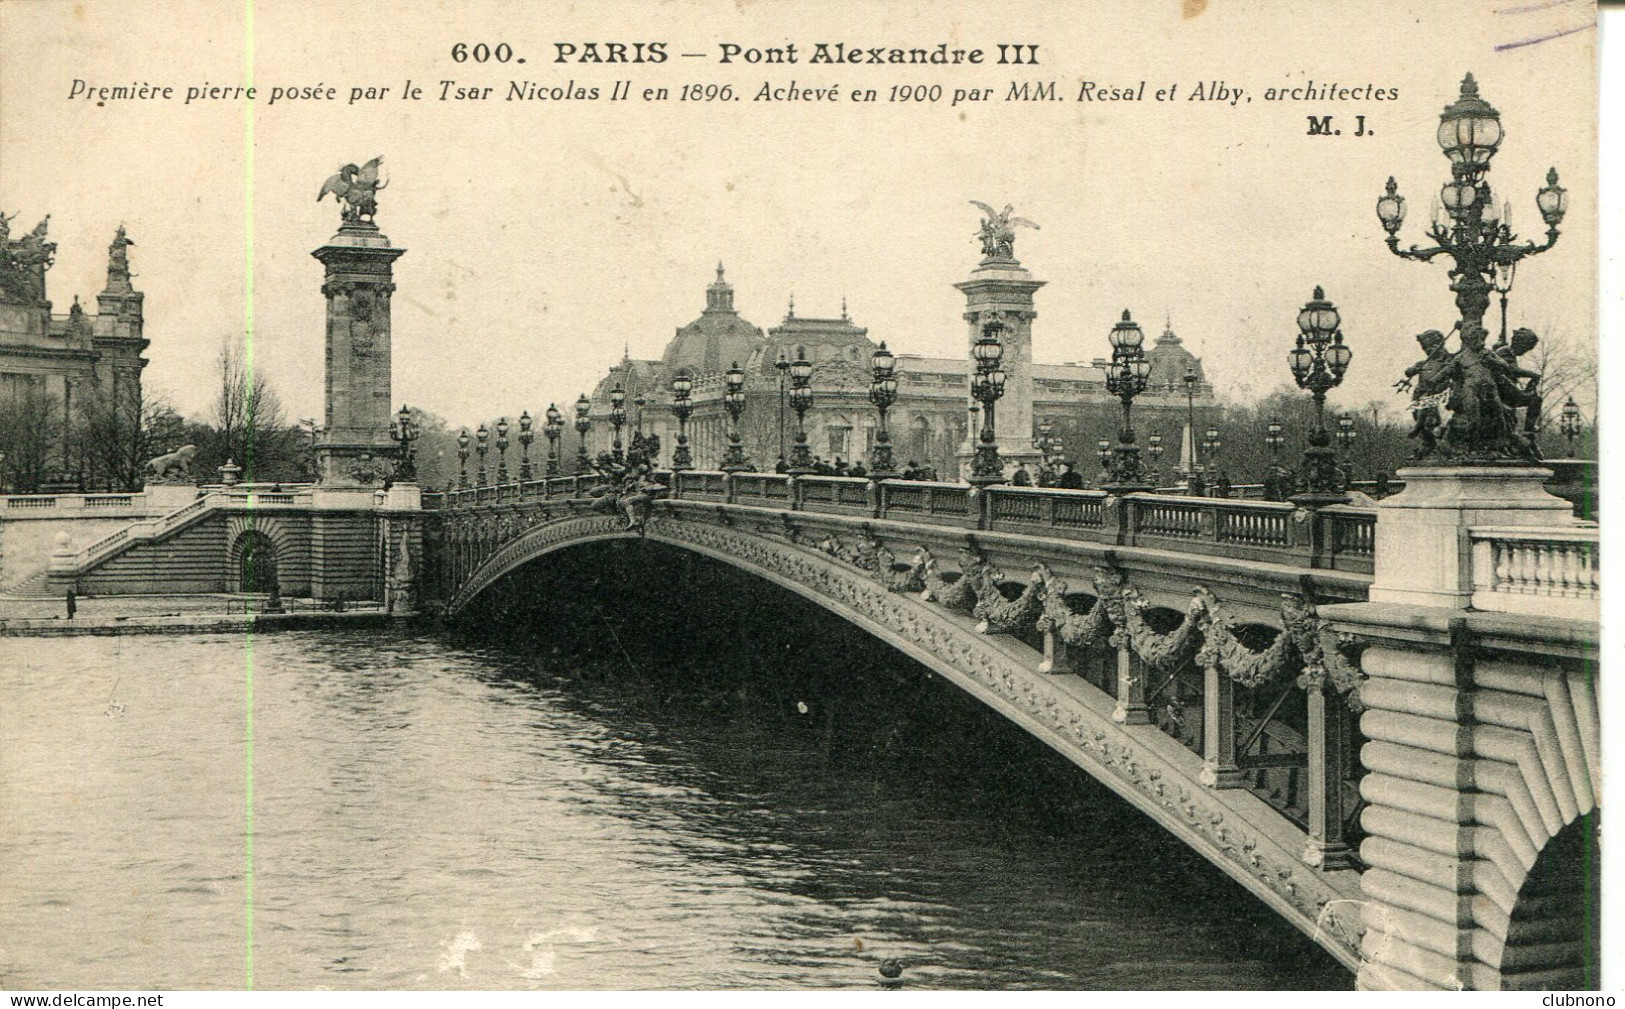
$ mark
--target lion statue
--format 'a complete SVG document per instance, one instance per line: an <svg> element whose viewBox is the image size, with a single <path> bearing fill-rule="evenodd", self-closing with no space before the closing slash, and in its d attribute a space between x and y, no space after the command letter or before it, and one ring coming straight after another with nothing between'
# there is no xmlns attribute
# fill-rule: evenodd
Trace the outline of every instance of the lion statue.
<svg viewBox="0 0 1625 1009"><path fill-rule="evenodd" d="M196 446L187 444L170 453L152 458L146 464L146 472L151 482L159 483L171 480L188 480L191 475L191 464L196 452Z"/></svg>

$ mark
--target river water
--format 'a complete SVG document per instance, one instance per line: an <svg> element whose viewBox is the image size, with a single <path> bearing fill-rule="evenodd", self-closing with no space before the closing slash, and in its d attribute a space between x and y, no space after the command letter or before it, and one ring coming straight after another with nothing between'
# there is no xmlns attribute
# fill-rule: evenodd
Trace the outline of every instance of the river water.
<svg viewBox="0 0 1625 1009"><path fill-rule="evenodd" d="M1347 988L1352 980L1334 961L1205 862L1045 748L893 652L821 623L811 627L839 660L809 665L794 648L745 657L720 648L665 662L607 616L587 649L419 632L298 631L229 635L0 640L0 988L241 988L316 988L874 988L881 959L900 958L907 988Z"/></svg>

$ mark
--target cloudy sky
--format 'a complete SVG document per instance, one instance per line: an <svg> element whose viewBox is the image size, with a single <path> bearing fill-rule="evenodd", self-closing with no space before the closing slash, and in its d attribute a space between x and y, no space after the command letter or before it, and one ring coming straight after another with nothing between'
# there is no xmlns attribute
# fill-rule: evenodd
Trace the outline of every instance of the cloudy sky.
<svg viewBox="0 0 1625 1009"><path fill-rule="evenodd" d="M837 315L844 296L856 321L903 353L963 354L961 281L977 262L975 199L1014 207L1042 228L1021 234L1016 252L1040 280L1034 354L1039 361L1089 360L1106 352L1106 333L1125 306L1155 332L1167 314L1229 396L1242 400L1282 385L1296 310L1319 283L1340 307L1355 358L1341 401L1397 400L1387 387L1418 355L1412 335L1455 318L1444 263L1408 264L1388 254L1372 207L1390 173L1411 201L1405 241L1418 240L1448 166L1433 138L1439 112L1469 69L1503 116L1506 138L1490 178L1525 236L1543 231L1533 199L1550 164L1571 190L1571 213L1558 248L1520 267L1510 315L1589 356L1595 332L1594 32L1499 50L1551 27L1468 2L1307 4L1297 18L1273 4L933 4L928 12L881 13L868 4L654 3L641 5L338 3L188 4L43 1L0 6L10 59L0 66L0 204L26 229L47 212L59 250L49 289L58 311L102 288L108 241L120 221L128 226L151 339L149 381L190 413L207 407L213 355L252 318L254 357L298 417L320 414L323 334L322 267L308 254L334 232L339 212L314 194L338 165L383 154L390 187L380 196L379 224L406 254L396 265L394 398L465 423L575 398L629 347L635 357L657 357L675 329L698 314L717 259L726 261L742 315L763 327L778 322L793 291L800 315ZM818 42L989 49L977 67L818 67L805 62ZM71 84L239 85L252 77L260 99L200 103L68 100ZM667 63L629 66L553 62L554 42L666 41ZM508 80L609 90L615 80L632 80L632 100L503 102ZM1398 101L1265 101L1263 90L1311 83L1399 89ZM718 44L798 47L798 66L718 65ZM739 102L643 102L643 88L730 83ZM765 82L842 88L835 103L753 102ZM453 63L456 42L508 43L525 64ZM1083 80L1148 89L1146 102L1074 102ZM270 87L338 86L338 100L267 103ZM1038 43L1039 67L994 66L997 42ZM1185 100L1197 83L1216 81L1253 97L1237 105ZM1054 82L1064 102L1004 102L1018 81ZM486 102L437 101L443 79L495 88ZM941 84L940 103L885 102L896 84ZM1307 114L1334 114L1341 137L1307 137ZM384 101L347 104L351 86L390 86ZM991 88L993 100L950 106L954 89ZM853 87L875 87L880 103L850 102ZM426 88L422 102L398 98L406 79ZM1178 101L1156 103L1155 90L1178 83ZM1373 136L1352 137L1358 113Z"/></svg>

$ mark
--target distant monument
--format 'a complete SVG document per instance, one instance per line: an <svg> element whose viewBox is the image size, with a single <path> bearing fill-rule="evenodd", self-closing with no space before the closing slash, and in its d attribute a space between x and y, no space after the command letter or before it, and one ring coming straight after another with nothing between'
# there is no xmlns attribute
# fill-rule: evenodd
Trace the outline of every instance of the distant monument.
<svg viewBox="0 0 1625 1009"><path fill-rule="evenodd" d="M386 187L379 177L380 156L360 167L346 163L321 186L318 202L331 192L341 207L341 225L334 237L311 254L327 267L322 292L327 297L325 423L315 447L319 482L332 487L370 486L377 478L366 463L377 458L393 458L396 448L391 436L391 295L395 289L391 263L406 251L394 248L375 223L377 192Z"/></svg>
<svg viewBox="0 0 1625 1009"><path fill-rule="evenodd" d="M967 280L954 285L967 298L968 348L975 345L986 323L995 319L1003 324L1001 367L1007 376L1004 396L996 404L996 439L1007 474L1023 463L1035 470L1042 456L1033 446L1031 322L1035 316L1033 294L1047 282L1034 279L1012 254L1016 227L1038 228L1037 224L1025 218L1013 216L1013 207L1007 204L1002 211L995 211L989 204L971 200L985 214L976 237L980 240L983 258ZM962 470L967 467L975 449L977 430L971 429L958 452ZM970 396L967 376L967 402L975 403Z"/></svg>
<svg viewBox="0 0 1625 1009"><path fill-rule="evenodd" d="M985 263L993 261L1017 262L1013 254L1014 227L1027 227L1037 230L1040 226L1025 218L1012 216L1014 207L1008 203L1002 211L996 211L988 204L974 200L970 200L985 214L977 236L981 243Z"/></svg>

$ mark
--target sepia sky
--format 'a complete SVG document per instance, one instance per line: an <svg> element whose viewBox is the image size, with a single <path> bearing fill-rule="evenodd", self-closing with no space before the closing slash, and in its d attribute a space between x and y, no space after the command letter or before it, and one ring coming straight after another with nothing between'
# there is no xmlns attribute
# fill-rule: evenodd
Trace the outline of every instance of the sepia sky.
<svg viewBox="0 0 1625 1009"><path fill-rule="evenodd" d="M1456 318L1443 261L1410 264L1388 254L1373 206L1391 173L1410 202L1404 242L1418 242L1448 167L1433 138L1439 113L1469 69L1502 115L1506 136L1489 177L1526 239L1544 232L1533 198L1551 164L1570 191L1570 213L1557 248L1520 266L1510 316L1584 356L1594 354L1596 285L1594 32L1498 50L1553 26L1470 1L1282 5L1165 0L1142 4L939 3L886 13L862 3L515 4L263 2L250 4L33 0L0 5L0 208L19 212L14 235L49 212L58 254L48 287L58 313L103 287L107 244L120 221L136 243L129 257L147 296L148 382L189 414L207 408L214 354L252 315L254 363L274 380L292 417L320 415L323 351L322 266L308 255L336 230L338 209L314 195L341 163L385 155L378 223L406 255L396 263L393 397L463 424L575 399L629 348L634 357L658 357L676 328L698 315L717 260L725 261L741 315L764 328L780 322L792 291L801 316L837 316L844 295L854 320L901 353L964 354L962 281L978 260L974 199L1015 208L1042 228L1019 233L1016 253L1039 280L1034 358L1083 362L1107 353L1106 334L1125 306L1154 334L1167 314L1227 397L1244 400L1291 382L1285 364L1298 309L1319 283L1341 309L1354 363L1336 403L1403 402L1387 388L1419 354L1412 336ZM805 62L815 42L991 49L1000 41L1040 44L1039 67L812 66ZM68 101L71 82L239 85L248 79L251 35L256 104ZM552 62L554 41L667 41L667 63L628 67ZM503 102L507 80L610 89L615 80L633 80L632 101ZM1264 88L1313 82L1400 89L1397 102L1263 101ZM1178 82L1177 102L1074 102L1081 80L1135 87L1143 78L1149 92ZM799 66L718 66L720 43L799 47ZM762 84L842 87L836 103L752 102ZM508 42L527 64L452 63L453 43ZM339 86L338 101L266 104L270 87ZM1011 81L1054 81L1065 102L1004 102ZM1254 96L1242 105L1184 100L1196 83L1218 81ZM939 104L886 103L891 85L941 83ZM678 102L686 83L732 84L740 102ZM485 103L435 101L444 79L496 88ZM1307 137L1307 114L1334 114L1343 137ZM390 85L384 102L347 105L350 85ZM949 108L954 88L993 88L993 100ZM866 106L847 99L852 87L876 87L883 101ZM425 88L423 102L398 99L408 77ZM649 86L670 87L673 101L642 102ZM1351 137L1359 113L1373 136Z"/></svg>

